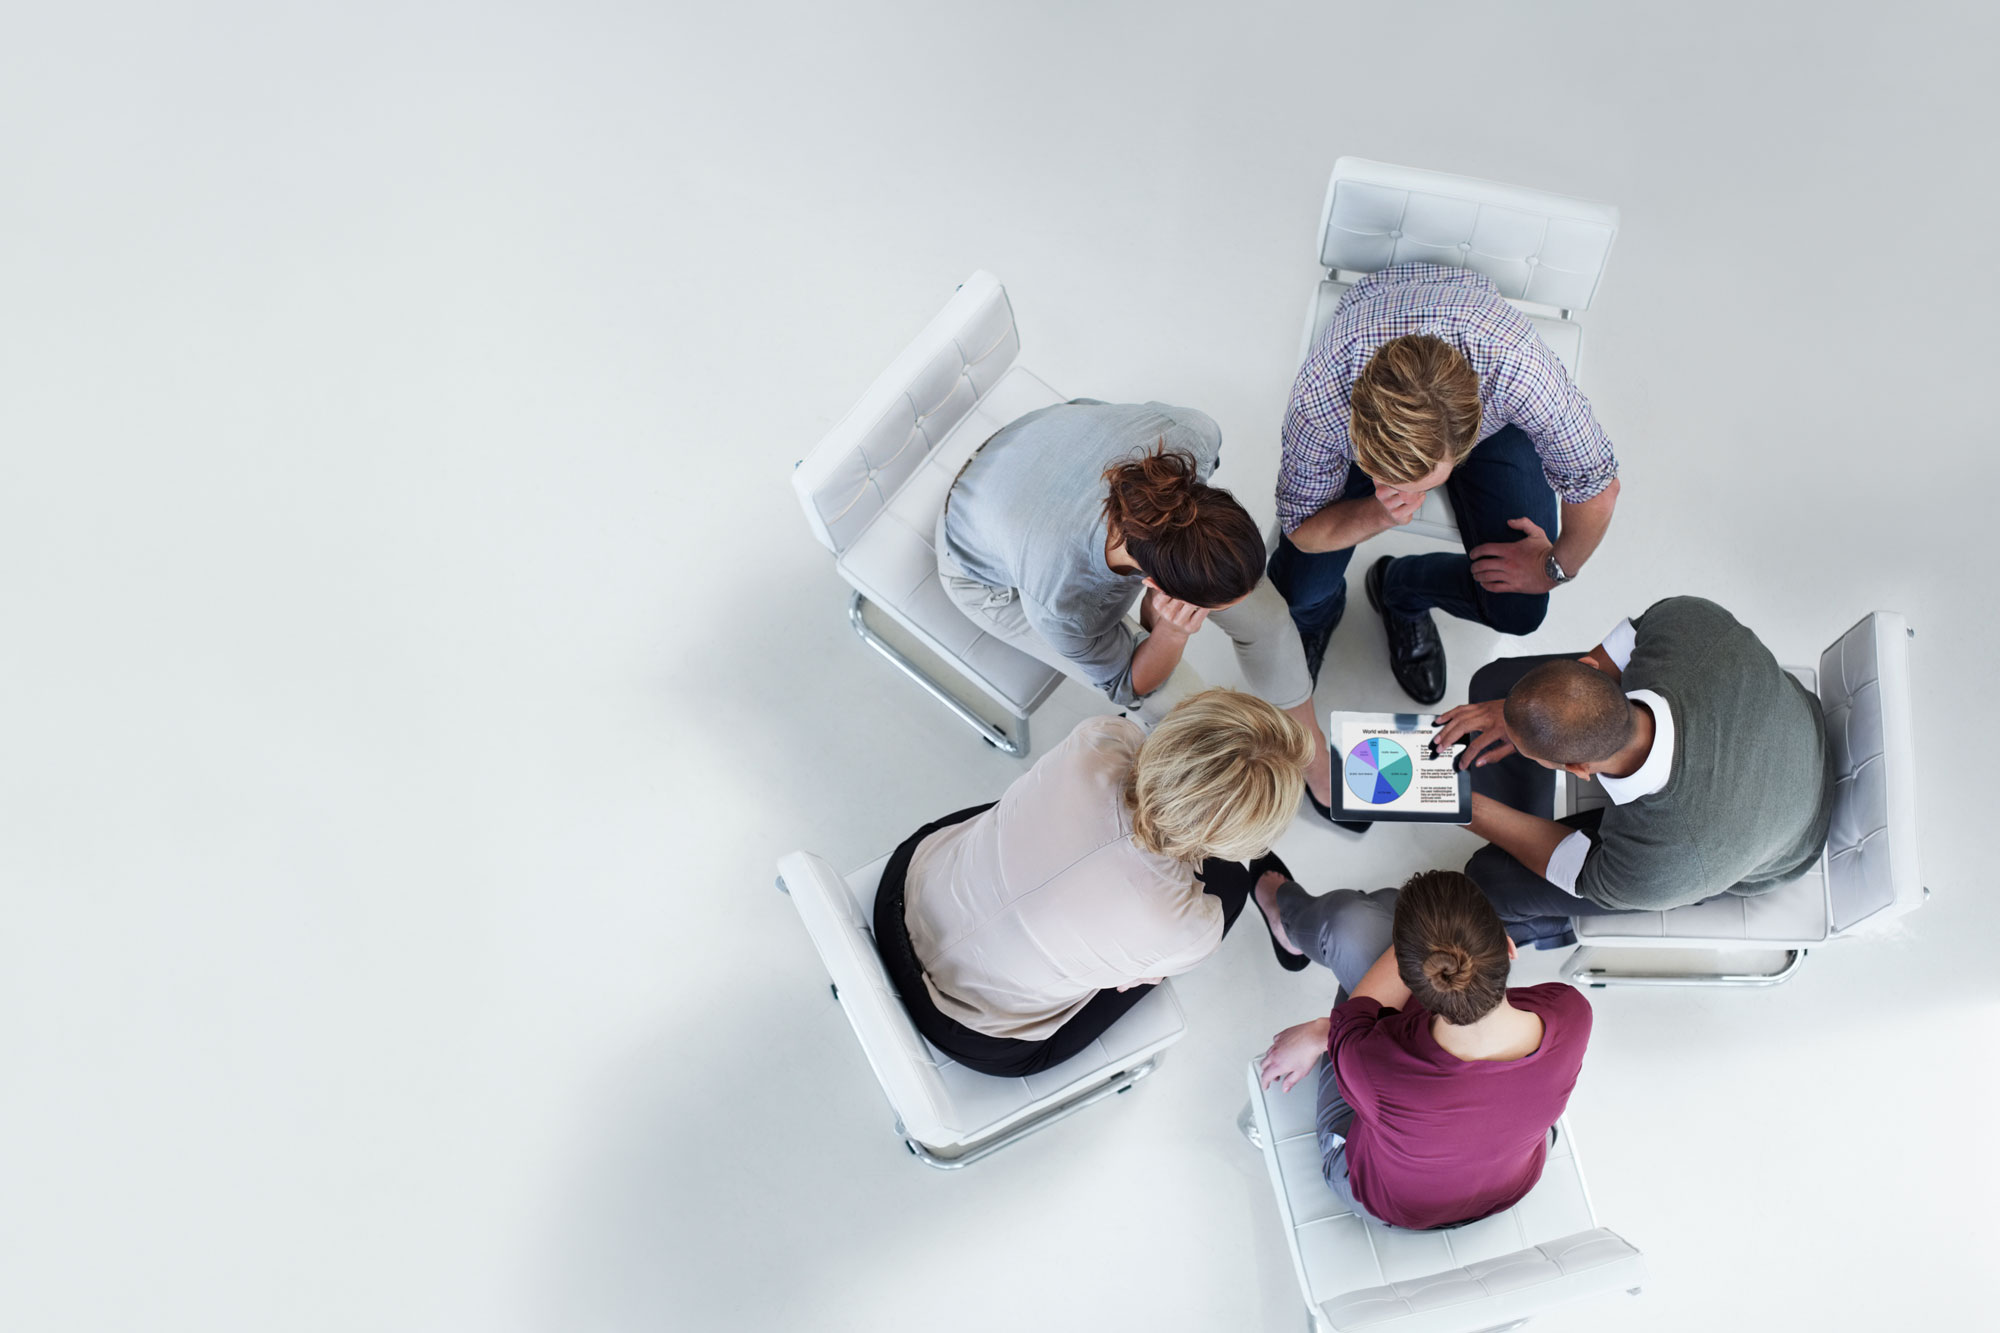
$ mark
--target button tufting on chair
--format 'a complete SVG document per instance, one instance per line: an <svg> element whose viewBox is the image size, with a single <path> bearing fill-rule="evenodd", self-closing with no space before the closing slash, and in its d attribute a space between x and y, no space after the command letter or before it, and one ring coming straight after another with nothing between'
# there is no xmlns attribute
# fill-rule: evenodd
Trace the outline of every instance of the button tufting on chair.
<svg viewBox="0 0 2000 1333"><path fill-rule="evenodd" d="M938 579L931 536L952 478L973 449L1000 427L1028 412L1062 401L1064 397L1015 361L1021 345L1006 292L996 278L982 271L974 274L791 475L814 535L836 556L836 568L855 591L848 620L858 634L993 745L1011 754L1027 753L1028 717L1060 683L1061 673L978 630L951 602ZM1003 732L928 670L871 629L860 599L865 599L946 664L973 691L1014 720Z"/></svg>

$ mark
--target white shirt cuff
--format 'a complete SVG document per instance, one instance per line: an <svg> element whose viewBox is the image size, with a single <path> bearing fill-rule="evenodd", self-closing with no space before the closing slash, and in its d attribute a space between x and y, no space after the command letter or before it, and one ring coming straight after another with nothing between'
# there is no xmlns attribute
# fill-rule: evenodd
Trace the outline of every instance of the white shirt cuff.
<svg viewBox="0 0 2000 1333"><path fill-rule="evenodd" d="M1566 892L1575 895L1577 881L1591 846L1589 838L1581 831L1575 831L1564 839L1552 853L1544 876L1547 881Z"/></svg>
<svg viewBox="0 0 2000 1333"><path fill-rule="evenodd" d="M1604 638L1601 643L1606 655L1622 674L1626 670L1636 645L1636 632L1631 621L1629 618L1620 621Z"/></svg>

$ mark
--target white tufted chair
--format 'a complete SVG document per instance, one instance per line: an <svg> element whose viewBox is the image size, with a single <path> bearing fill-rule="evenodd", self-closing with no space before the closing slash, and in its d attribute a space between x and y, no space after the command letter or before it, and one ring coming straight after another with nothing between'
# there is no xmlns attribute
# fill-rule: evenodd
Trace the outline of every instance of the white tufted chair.
<svg viewBox="0 0 2000 1333"><path fill-rule="evenodd" d="M1021 345L1007 294L994 276L981 270L966 280L942 310L795 469L792 481L815 536L836 555L838 572L852 586L848 617L855 632L995 746L1018 758L1029 752L1028 716L1057 687L1061 673L980 631L950 600L937 577L933 532L948 489L968 456L997 430L1025 413L1062 401L1064 397L1015 361ZM916 663L870 629L863 603L872 602L1013 717L1012 735L995 728Z"/></svg>
<svg viewBox="0 0 2000 1333"><path fill-rule="evenodd" d="M1287 1093L1261 1089L1256 1059L1249 1066L1250 1105L1238 1124L1264 1155L1312 1329L1377 1333L1463 1333L1512 1327L1543 1309L1583 1296L1622 1290L1636 1293L1648 1274L1642 1254L1616 1233L1597 1225L1567 1121L1560 1123L1540 1180L1522 1202L1502 1213L1455 1229L1423 1232L1384 1226L1351 1213L1324 1183L1315 1127L1318 1074L1307 1075Z"/></svg>
<svg viewBox="0 0 2000 1333"><path fill-rule="evenodd" d="M871 926L875 894L886 856L844 878L820 856L796 851L780 859L778 887L789 893L833 982L833 990L897 1118L896 1130L912 1153L930 1165L949 1169L963 1166L1112 1095L1124 1092L1156 1069L1161 1053L1185 1034L1184 1014L1170 981L1161 983L1092 1045L1068 1061L1033 1076L1002 1078L967 1070L924 1040L909 1018L875 950Z"/></svg>
<svg viewBox="0 0 2000 1333"><path fill-rule="evenodd" d="M1771 985L1794 976L1810 947L1915 910L1929 895L1920 878L1915 820L1914 728L1907 644L1914 634L1901 614L1877 611L1858 623L1822 653L1818 668L1786 668L1821 699L1838 782L1826 850L1815 870L1776 890L1750 898L1727 895L1670 911L1575 918L1579 947L1565 965L1563 976L1579 984ZM1783 955L1777 966L1767 971L1702 968L1716 956L1753 952ZM1609 801L1600 784L1567 777L1564 784L1572 811L1601 807Z"/></svg>
<svg viewBox="0 0 2000 1333"><path fill-rule="evenodd" d="M1591 305L1618 230L1620 212L1615 206L1506 184L1347 157L1336 160L1322 209L1319 260L1327 274L1314 288L1298 356L1302 364L1342 296L1359 277L1400 263L1425 262L1469 268L1488 276L1531 323L1579 383L1583 331L1570 315ZM1443 489L1433 491L1405 531L1459 544L1460 535Z"/></svg>

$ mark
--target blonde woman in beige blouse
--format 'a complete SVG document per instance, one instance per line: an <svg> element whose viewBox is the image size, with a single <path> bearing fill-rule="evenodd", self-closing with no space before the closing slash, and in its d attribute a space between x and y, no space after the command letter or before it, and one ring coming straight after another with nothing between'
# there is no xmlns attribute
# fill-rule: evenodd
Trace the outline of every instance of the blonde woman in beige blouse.
<svg viewBox="0 0 2000 1333"><path fill-rule="evenodd" d="M1275 707L1246 693L1214 688L1185 700L1148 735L1134 722L1112 717L1088 719L1012 784L997 803L947 816L912 835L889 860L876 903L877 946L919 1030L935 1045L969 1068L1002 1075L1023 1075L1058 1064L1092 1042L1161 978L1191 969L1216 949L1262 871L1281 866L1267 850L1296 812L1313 746L1307 732Z"/></svg>

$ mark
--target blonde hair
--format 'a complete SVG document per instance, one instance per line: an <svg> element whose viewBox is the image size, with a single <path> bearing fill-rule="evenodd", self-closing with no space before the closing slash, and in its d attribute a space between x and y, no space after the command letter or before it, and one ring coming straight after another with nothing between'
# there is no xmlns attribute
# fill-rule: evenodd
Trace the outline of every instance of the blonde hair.
<svg viewBox="0 0 2000 1333"><path fill-rule="evenodd" d="M1367 477L1397 486L1417 482L1443 463L1459 464L1476 444L1482 416L1478 378L1464 357L1443 339L1428 335L1407 335L1387 342L1372 355L1351 390L1349 432L1355 460Z"/></svg>
<svg viewBox="0 0 2000 1333"><path fill-rule="evenodd" d="M1213 687L1183 701L1148 735L1126 780L1124 795L1136 843L1144 850L1190 864L1212 857L1244 861L1266 853L1297 811L1313 749L1308 734L1297 722L1264 700L1229 689Z"/></svg>

